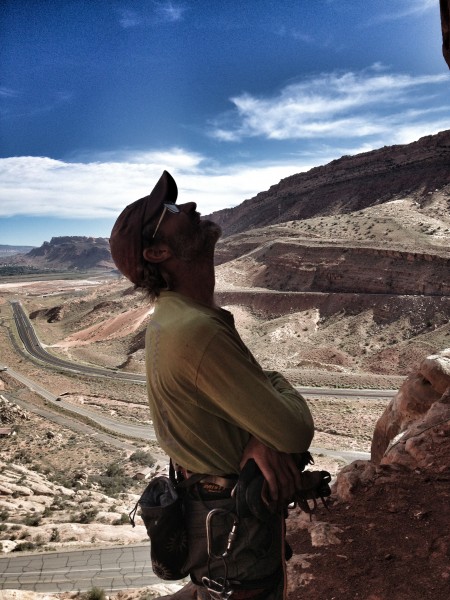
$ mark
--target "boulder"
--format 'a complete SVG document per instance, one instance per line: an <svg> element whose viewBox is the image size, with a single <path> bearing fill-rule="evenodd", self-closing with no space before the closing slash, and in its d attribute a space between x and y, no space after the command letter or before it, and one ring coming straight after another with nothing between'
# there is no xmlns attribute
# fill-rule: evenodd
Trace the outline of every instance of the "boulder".
<svg viewBox="0 0 450 600"><path fill-rule="evenodd" d="M450 349L446 349L438 354L425 358L420 365L418 371L411 374L407 377L400 389L376 424L371 450L371 461L376 464L380 463L389 445L396 436L405 431L414 423L422 420L427 423L425 416L434 404L439 402L444 404L448 388L450 388ZM426 428L426 423L421 425Z"/></svg>

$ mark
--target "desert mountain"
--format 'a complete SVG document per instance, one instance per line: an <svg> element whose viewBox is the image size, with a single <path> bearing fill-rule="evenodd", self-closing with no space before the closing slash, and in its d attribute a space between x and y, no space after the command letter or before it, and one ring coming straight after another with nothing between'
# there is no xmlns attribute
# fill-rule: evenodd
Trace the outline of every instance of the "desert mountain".
<svg viewBox="0 0 450 600"><path fill-rule="evenodd" d="M113 269L115 265L112 261L107 238L97 238L81 236L62 236L53 238L48 242L44 242L41 247L34 248L27 253L15 256L8 260L8 264L23 265L37 268L59 270L63 269L76 270L96 269L109 270Z"/></svg>
<svg viewBox="0 0 450 600"><path fill-rule="evenodd" d="M385 401L327 397L310 401L316 425L315 446L333 451L373 451L372 462L354 463L339 475L330 512L323 510L312 519L291 512L289 520L290 541L296 553L290 565L291 599L310 594L319 600L357 598L369 600L443 600L448 597L449 568L448 501L449 430L448 421L449 353L439 351L450 346L449 246L450 238L449 133L445 132L408 146L385 149L321 167L328 175L304 193L323 207L312 216L290 216L279 211L277 196L269 190L272 220L260 224L257 206L246 215L246 203L233 210L249 219L247 229L228 233L218 246L217 301L234 313L239 333L264 368L281 370L294 384L339 387L401 388L387 410ZM6 465L2 472L4 526L0 536L6 551L25 543L57 549L73 542L75 525L82 544L94 537L103 544L132 538L118 530L125 506L106 497L113 462L121 466L120 480L134 472L130 455L92 440L28 415L14 415L21 422L17 437L4 439ZM144 332L152 307L125 279L95 276L95 280L19 282L22 301L43 343L54 354L78 361L133 372L144 373ZM24 360L14 349L4 327L0 331L4 363L22 370L71 404L84 404L96 411L135 422L149 422L144 386L69 377ZM110 269L108 242L82 238L55 238L26 257L35 264L76 266L96 251L105 269ZM13 284L5 284L0 301L3 318L11 319L7 300L19 293ZM5 390L28 400L32 396L4 372ZM395 151L402 166L390 170L377 160ZM341 465L320 466L331 458L318 454L315 465L336 472ZM73 454L78 452L89 472L81 472ZM23 507L15 514L13 501L19 493ZM55 504L55 493L63 494L64 505ZM33 479L30 471L50 476ZM312 173L292 176L306 181ZM342 165L354 165L342 174Z"/></svg>
<svg viewBox="0 0 450 600"><path fill-rule="evenodd" d="M411 144L391 146L353 156L345 156L326 165L314 168L305 173L296 174L282 180L267 191L260 193L236 207L215 212L210 217L221 225L225 235L229 235L282 222L353 213L401 197L416 197L420 205L426 204L427 194L450 183L450 129L431 136L426 136Z"/></svg>
<svg viewBox="0 0 450 600"><path fill-rule="evenodd" d="M392 146L354 156L345 156L326 165L293 175L234 208L210 214L223 228L224 238L218 247L217 264L227 263L229 282L239 286L295 291L439 294L448 294L448 269L450 229L450 129L407 145ZM56 237L27 253L4 259L10 265L57 270L114 269L107 239L75 236ZM411 285L407 274L413 271L418 279Z"/></svg>

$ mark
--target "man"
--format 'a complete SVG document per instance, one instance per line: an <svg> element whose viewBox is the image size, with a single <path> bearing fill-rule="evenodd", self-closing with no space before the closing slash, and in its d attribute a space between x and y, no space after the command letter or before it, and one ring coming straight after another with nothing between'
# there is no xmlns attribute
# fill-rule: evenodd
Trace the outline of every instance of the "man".
<svg viewBox="0 0 450 600"><path fill-rule="evenodd" d="M219 225L207 220L201 220L195 203L176 204L178 192L174 179L165 171L150 194L126 207L115 223L110 240L112 256L119 270L138 287L144 288L155 302L155 310L146 333L146 361L149 401L157 439L185 479L194 474L206 475L186 501L186 518L189 523L190 573L195 586L187 586L186 594L195 591L203 598L202 581L225 581L231 588L235 599L278 598L283 589L282 576L284 539L283 528L283 509L292 498L299 483L299 474L294 457L308 449L313 435L312 417L305 401L279 373L263 371L237 333L231 313L217 306L214 299L214 250L221 233ZM194 500L197 496L208 502L217 497L222 506L232 506L231 490L241 470L249 459L254 459L264 476L270 492L266 501L274 515L264 523L253 517L241 520L238 526L235 544L225 559L212 560L207 551L206 529L201 516L199 524L194 523L199 503Z"/></svg>

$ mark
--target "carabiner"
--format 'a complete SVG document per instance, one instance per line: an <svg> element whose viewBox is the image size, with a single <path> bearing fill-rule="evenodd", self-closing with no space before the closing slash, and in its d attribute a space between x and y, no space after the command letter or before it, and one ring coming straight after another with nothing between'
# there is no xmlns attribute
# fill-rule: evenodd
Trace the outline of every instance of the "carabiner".
<svg viewBox="0 0 450 600"><path fill-rule="evenodd" d="M232 547L235 538L237 534L238 519L236 515L225 509L216 508L211 510L207 515L206 520L207 546L208 555L210 559L224 559L229 553ZM213 540L212 523L213 517L220 514L233 516L233 523L230 531L228 535L227 544L223 553L219 555L214 553L213 548Z"/></svg>

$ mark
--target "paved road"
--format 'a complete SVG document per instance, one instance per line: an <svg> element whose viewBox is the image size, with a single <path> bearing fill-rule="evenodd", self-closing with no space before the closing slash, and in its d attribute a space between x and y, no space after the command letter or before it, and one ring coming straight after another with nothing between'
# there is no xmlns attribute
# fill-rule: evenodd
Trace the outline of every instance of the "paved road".
<svg viewBox="0 0 450 600"><path fill-rule="evenodd" d="M63 552L32 554L10 555L0 559L0 589L32 590L36 592L49 593L68 591L86 591L95 586L110 591L142 587L162 582L153 573L151 568L149 544L136 546L126 546L118 548L109 548Z"/></svg>
<svg viewBox="0 0 450 600"><path fill-rule="evenodd" d="M76 363L61 359L46 351L40 343L32 325L21 305L17 300L11 303L16 324L20 337L28 354L34 358L59 368L92 376L106 377L116 379L120 379L142 384L146 383L145 375L119 372L99 367L92 367ZM327 396L325 395L341 397L345 396L380 399L391 398L397 393L397 390L374 390L366 389L362 390L331 388L321 388L297 386L298 391L308 397Z"/></svg>
<svg viewBox="0 0 450 600"><path fill-rule="evenodd" d="M44 388L38 383L14 369L8 368L8 375L14 378L22 383L32 391L38 394L42 397L57 409L62 409L73 414L82 416L105 429L126 437L142 440L149 440L153 441L157 439L150 423L141 425L117 420L81 406L77 406L62 399L58 401L56 396ZM16 401L27 409L33 410L33 404L22 401Z"/></svg>
<svg viewBox="0 0 450 600"><path fill-rule="evenodd" d="M36 414L50 422L56 423L78 433L82 433L103 442L123 450L124 449L133 452L139 449L139 443L133 444L121 439L100 431L94 427L77 420L68 418L66 413L60 412L37 406L31 403L18 398L15 394L3 392L0 397L4 397L9 401L18 405L27 410Z"/></svg>
<svg viewBox="0 0 450 600"><path fill-rule="evenodd" d="M100 367L94 367L73 362L59 358L45 350L38 338L31 323L21 305L18 301L11 301L16 326L21 340L28 354L33 358L60 369L96 377L107 377L120 379L143 384L145 383L145 376L138 374L120 372Z"/></svg>
<svg viewBox="0 0 450 600"><path fill-rule="evenodd" d="M38 407L32 403L18 398L12 394L4 393L3 395L24 408L49 420L96 437L100 440L122 449L136 450L136 446L97 430L83 423L67 418L66 414L59 414L50 408L61 409L75 415L82 415L103 428L115 433L138 440L157 440L151 424L137 425L121 422L84 408L75 406L63 400L58 402L55 395L50 393L41 386L29 378L22 375L14 369L8 369L8 374L25 384L28 388L44 397L50 404L49 409ZM317 447L311 447L311 452L317 455L322 454L342 461L348 464L356 460L369 460L370 453L359 451L333 450ZM5 368L0 365L0 369Z"/></svg>

